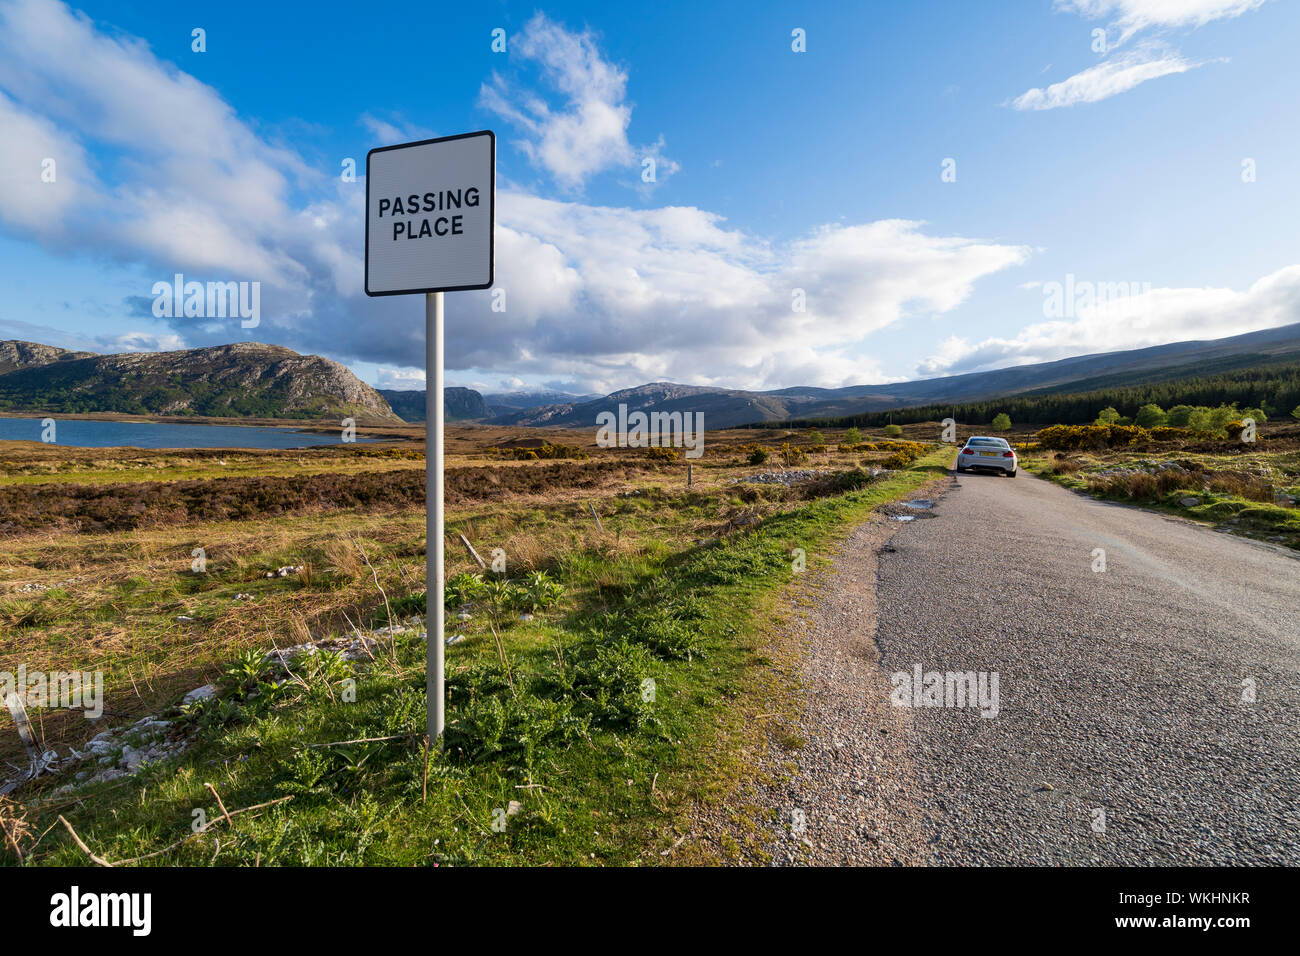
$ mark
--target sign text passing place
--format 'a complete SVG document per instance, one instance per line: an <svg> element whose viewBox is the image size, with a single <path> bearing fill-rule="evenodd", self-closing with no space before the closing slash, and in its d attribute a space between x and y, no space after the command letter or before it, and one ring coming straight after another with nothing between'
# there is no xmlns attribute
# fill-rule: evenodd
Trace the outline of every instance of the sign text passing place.
<svg viewBox="0 0 1300 956"><path fill-rule="evenodd" d="M495 137L491 131L484 131L370 150L367 156L367 196L365 290L371 296L490 288L493 283L493 235L495 195Z"/></svg>

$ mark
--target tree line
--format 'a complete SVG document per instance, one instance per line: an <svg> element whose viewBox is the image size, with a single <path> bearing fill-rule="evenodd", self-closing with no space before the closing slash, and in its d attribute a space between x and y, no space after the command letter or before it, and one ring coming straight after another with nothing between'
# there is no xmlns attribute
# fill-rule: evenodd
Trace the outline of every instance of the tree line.
<svg viewBox="0 0 1300 956"><path fill-rule="evenodd" d="M1285 418L1300 405L1300 362L1259 369L1244 369L1207 376L1070 393L1039 391L990 400L917 406L831 418L762 423L744 427L871 427L939 420L949 417L967 424L990 424L1002 413L1018 424L1085 424L1095 422L1103 409L1112 409L1122 418L1134 419L1143 406L1154 405L1166 410L1178 406L1217 408L1227 406L1261 409L1271 418Z"/></svg>

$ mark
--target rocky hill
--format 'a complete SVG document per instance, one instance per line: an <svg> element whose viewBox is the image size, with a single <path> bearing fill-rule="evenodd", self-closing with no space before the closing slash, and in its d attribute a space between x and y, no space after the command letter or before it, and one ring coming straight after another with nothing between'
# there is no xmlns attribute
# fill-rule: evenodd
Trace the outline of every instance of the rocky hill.
<svg viewBox="0 0 1300 956"><path fill-rule="evenodd" d="M0 341L0 410L60 413L111 412L131 414L308 419L355 418L358 423L396 423L401 421L381 396L341 364L320 356L299 354L287 348L256 343L242 343L188 350L101 355L69 352L32 342Z"/></svg>
<svg viewBox="0 0 1300 956"><path fill-rule="evenodd" d="M93 357L94 353L88 352L76 352L42 344L15 340L0 341L0 375L16 370L83 358Z"/></svg>

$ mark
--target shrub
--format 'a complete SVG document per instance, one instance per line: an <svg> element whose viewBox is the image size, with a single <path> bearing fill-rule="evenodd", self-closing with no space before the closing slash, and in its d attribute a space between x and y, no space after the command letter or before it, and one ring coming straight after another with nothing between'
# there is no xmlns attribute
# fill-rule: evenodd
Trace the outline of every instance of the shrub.
<svg viewBox="0 0 1300 956"><path fill-rule="evenodd" d="M837 472L828 479L826 485L828 491L834 493L845 493L859 489L877 480L879 476L874 476L870 473L860 468L855 468L850 470Z"/></svg>
<svg viewBox="0 0 1300 956"><path fill-rule="evenodd" d="M917 442L905 441L882 441L872 446L873 450L893 452L903 452L909 455L914 459L920 456L923 451L925 446Z"/></svg>
<svg viewBox="0 0 1300 956"><path fill-rule="evenodd" d="M807 452L801 448L792 445L787 441L780 446L780 452L783 461L786 466L790 466L807 462L809 457Z"/></svg>
<svg viewBox="0 0 1300 956"><path fill-rule="evenodd" d="M1063 450L1098 449L1127 446L1149 438L1151 434L1144 429L1131 425L1054 425L1040 430L1035 436L1042 449Z"/></svg>
<svg viewBox="0 0 1300 956"><path fill-rule="evenodd" d="M1118 422L1120 416L1118 411L1112 406L1100 411L1095 422L1096 425L1109 425Z"/></svg>
<svg viewBox="0 0 1300 956"><path fill-rule="evenodd" d="M497 446L492 447L487 450L488 454L501 458L526 461L541 460L557 460L561 459L584 460L589 457L587 453L578 447L557 443L547 442L537 448L504 448Z"/></svg>
<svg viewBox="0 0 1300 956"><path fill-rule="evenodd" d="M885 426L883 430L885 435L892 437L898 437L902 435L902 427L896 424L890 424Z"/></svg>
<svg viewBox="0 0 1300 956"><path fill-rule="evenodd" d="M650 447L646 449L646 458L653 461L676 461L680 458L681 454L677 449L670 447Z"/></svg>
<svg viewBox="0 0 1300 956"><path fill-rule="evenodd" d="M1010 429L1012 424L1009 415L1003 411L994 417L991 424L992 429L996 431L1006 431Z"/></svg>
<svg viewBox="0 0 1300 956"><path fill-rule="evenodd" d="M851 427L845 432L843 440L846 445L855 446L862 442L862 432L856 427Z"/></svg>
<svg viewBox="0 0 1300 956"><path fill-rule="evenodd" d="M897 451L888 456L882 463L882 466L888 469L902 469L908 467L916 458L916 456L905 451Z"/></svg>
<svg viewBox="0 0 1300 956"><path fill-rule="evenodd" d="M770 454L768 450L760 446L747 446L746 462L751 465L762 465L768 461Z"/></svg>

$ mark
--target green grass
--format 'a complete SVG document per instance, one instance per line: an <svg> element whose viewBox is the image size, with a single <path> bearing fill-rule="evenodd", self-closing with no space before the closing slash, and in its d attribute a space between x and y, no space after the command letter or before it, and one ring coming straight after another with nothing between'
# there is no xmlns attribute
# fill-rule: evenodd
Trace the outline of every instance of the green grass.
<svg viewBox="0 0 1300 956"><path fill-rule="evenodd" d="M1242 491L1266 498L1271 497L1270 488L1297 494L1297 470L1300 464L1295 453L1238 455L1168 455L1163 458L1197 466L1202 470L1182 480L1169 480L1162 484L1154 480L1096 476L1096 471L1103 466L1113 466L1133 461L1159 460L1161 456L1122 454L1081 457L1082 469L1057 473L1057 463L1050 458L1028 457L1022 459L1022 467L1062 485L1106 500L1117 501L1203 522L1249 537L1261 538L1300 550L1300 509L1246 496ZM1192 497L1198 501L1186 507L1182 502Z"/></svg>
<svg viewBox="0 0 1300 956"><path fill-rule="evenodd" d="M635 864L657 861L692 802L716 787L718 729L744 705L746 691L771 664L759 646L765 608L792 580L792 550L803 547L811 560L883 502L901 497L942 471L951 452L940 451L876 484L769 515L758 527L698 546L680 538L681 526L717 510L718 495L663 493L605 503L619 511L605 520L611 535L659 530L654 545L625 550L595 547L575 531L571 545L550 556L550 573L565 589L565 597L527 624L476 605L466 640L448 649L448 723L445 749L424 760L424 644L402 634L370 664L304 666L297 679L271 691L265 675L226 678L222 700L189 715L199 740L189 752L128 779L90 785L72 796L43 792L29 799L27 813L39 834L64 814L95 853L115 861L158 851L189 834L196 808L213 820L222 815L205 784L213 785L230 811L289 796L291 801L234 818L146 862L163 864L296 865ZM28 857L36 863L71 865L86 859L61 826L49 831ZM508 518L524 529L556 517L526 510ZM458 517L462 525L485 525L494 519L487 511ZM325 746L375 736L396 740ZM356 680L355 701L348 702L346 680ZM391 595L411 609L410 594Z"/></svg>

